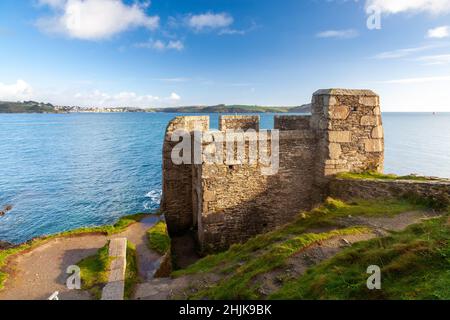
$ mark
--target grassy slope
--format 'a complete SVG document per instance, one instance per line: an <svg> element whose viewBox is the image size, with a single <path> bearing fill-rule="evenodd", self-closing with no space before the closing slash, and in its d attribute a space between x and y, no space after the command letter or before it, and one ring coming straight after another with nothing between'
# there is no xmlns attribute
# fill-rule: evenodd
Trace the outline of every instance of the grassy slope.
<svg viewBox="0 0 450 320"><path fill-rule="evenodd" d="M16 254L30 250L43 244L52 239L60 237L68 237L91 233L100 233L109 235L122 232L130 225L143 219L148 214L137 214L133 215L127 216L121 218L113 225L103 226L99 227L83 228L52 235L34 239L19 246L4 250L0 250L0 290L4 287L4 283L8 275L4 272L2 272L2 268L6 265L9 258Z"/></svg>
<svg viewBox="0 0 450 320"><path fill-rule="evenodd" d="M286 283L282 289L270 298L277 299L446 299L450 299L450 219L448 215L442 218L430 220L410 227L403 231L381 239L377 239L357 244L331 259L309 270L304 276L299 279ZM369 265L378 265L381 269L382 290L367 290L366 283L368 276L366 270Z"/></svg>
<svg viewBox="0 0 450 320"><path fill-rule="evenodd" d="M166 224L164 221L160 221L147 231L148 242L149 248L157 252L162 255L166 254L170 248L171 241L168 233Z"/></svg>
<svg viewBox="0 0 450 320"><path fill-rule="evenodd" d="M336 217L365 215L370 216L382 216L393 215L408 211L424 209L422 205L409 202L405 200L368 201L356 201L352 204L348 204L332 199L328 199L325 204L321 207L298 217L296 221L272 232L255 237L244 244L234 245L227 251L214 255L208 256L186 269L174 272L173 276L214 272L224 276L223 280L206 289L196 293L193 298L233 299L258 298L258 284L251 282L255 277L275 269L283 265L287 259L300 250L318 241L328 239L336 235L369 232L364 228L352 228L316 234L304 232L311 228L333 225Z"/></svg>

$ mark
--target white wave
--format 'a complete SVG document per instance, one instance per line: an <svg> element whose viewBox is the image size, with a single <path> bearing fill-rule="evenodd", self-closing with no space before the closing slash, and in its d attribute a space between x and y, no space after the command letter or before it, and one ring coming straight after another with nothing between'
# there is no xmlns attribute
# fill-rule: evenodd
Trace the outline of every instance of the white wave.
<svg viewBox="0 0 450 320"><path fill-rule="evenodd" d="M150 199L149 201L145 201L143 205L146 210L153 208L160 205L161 201L162 194L162 190L160 189L156 189L148 192L145 196L145 197Z"/></svg>

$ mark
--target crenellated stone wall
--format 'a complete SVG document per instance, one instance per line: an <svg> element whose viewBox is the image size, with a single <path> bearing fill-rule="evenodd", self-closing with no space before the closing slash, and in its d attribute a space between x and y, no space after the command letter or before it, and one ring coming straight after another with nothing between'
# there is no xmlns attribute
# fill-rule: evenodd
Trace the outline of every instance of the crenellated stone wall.
<svg viewBox="0 0 450 320"><path fill-rule="evenodd" d="M214 131L209 131L209 117L179 117L171 121L167 129L163 153L163 194L162 209L165 213L170 235L192 229L196 230L200 246L205 251L215 251L225 249L232 244L242 242L255 235L269 231L292 220L301 210L308 210L323 200L329 193L330 177L339 172L348 171L381 171L383 167L383 130L378 96L370 90L353 90L331 89L317 91L312 98L312 115L298 116L283 115L274 117L274 129L279 137L279 169L272 175L263 175L261 162L251 163L238 158L231 162L227 158L227 149L217 150L210 140L203 137L201 143L202 149L222 153L221 161L211 163L204 158L198 163L174 165L169 156L177 142L172 142L172 136L177 129L184 129L189 132L200 131L211 137ZM252 131L253 135L246 136L245 150L249 152L252 139L257 139L258 146L266 136L259 128L259 116L221 116L219 120L219 133L231 130Z"/></svg>

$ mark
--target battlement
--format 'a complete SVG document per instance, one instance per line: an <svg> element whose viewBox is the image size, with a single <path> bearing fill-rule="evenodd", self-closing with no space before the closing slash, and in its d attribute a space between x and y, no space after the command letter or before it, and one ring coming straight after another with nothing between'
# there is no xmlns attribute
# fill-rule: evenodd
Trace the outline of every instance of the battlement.
<svg viewBox="0 0 450 320"><path fill-rule="evenodd" d="M228 116L219 116L219 131L234 130L247 130L252 129L258 131L260 127L260 116L232 116L226 115Z"/></svg>
<svg viewBox="0 0 450 320"><path fill-rule="evenodd" d="M384 147L382 122L378 96L370 90L329 89L316 91L312 98L312 115L278 115L274 117L274 130L261 132L259 116L219 116L219 131L210 130L210 116L177 117L168 124L163 150L163 192L162 209L165 214L170 234L175 234L195 229L201 248L206 251L215 251L227 248L230 244L242 242L255 235L269 231L292 220L299 212L310 209L328 196L329 177L341 172L383 171ZM277 153L278 169L269 175L264 173L265 163L248 161L249 155L242 155L231 162L231 154L240 147L226 148L220 145L233 139L225 135L218 139L215 134L228 132L233 129L246 137L242 150L249 151L256 145L272 144L276 139L277 145L272 145L271 154ZM185 156L189 163L174 164L171 157L175 146L179 143L174 134L180 129L196 137L190 143L193 149L199 148L215 154L215 162L209 162L206 157ZM195 139L200 140L199 146L195 146Z"/></svg>

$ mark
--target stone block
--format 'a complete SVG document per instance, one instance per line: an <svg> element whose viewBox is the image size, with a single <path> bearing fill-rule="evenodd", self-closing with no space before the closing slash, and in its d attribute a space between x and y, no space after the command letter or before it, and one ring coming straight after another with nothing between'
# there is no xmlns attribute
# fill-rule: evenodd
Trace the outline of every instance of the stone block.
<svg viewBox="0 0 450 320"><path fill-rule="evenodd" d="M366 106L370 106L374 107L378 105L378 97L374 96L369 96L371 97L365 96L361 96L359 99L359 103Z"/></svg>
<svg viewBox="0 0 450 320"><path fill-rule="evenodd" d="M332 96L324 96L323 98L323 102L325 106L333 106L337 104L338 103L336 97Z"/></svg>
<svg viewBox="0 0 450 320"><path fill-rule="evenodd" d="M216 200L216 196L215 192L206 190L203 193L203 200L207 202L214 201Z"/></svg>
<svg viewBox="0 0 450 320"><path fill-rule="evenodd" d="M346 106L334 106L329 109L329 115L330 119L343 120L347 119L350 113L350 108Z"/></svg>
<svg viewBox="0 0 450 320"><path fill-rule="evenodd" d="M109 256L112 260L109 267L109 273L108 282L105 286L102 291L102 300L123 300L124 296L125 277L126 267L126 260L127 238L116 238L109 241Z"/></svg>
<svg viewBox="0 0 450 320"><path fill-rule="evenodd" d="M115 238L110 241L109 248L109 256L112 257L126 257L127 239L125 238Z"/></svg>
<svg viewBox="0 0 450 320"><path fill-rule="evenodd" d="M381 115L381 110L379 106L375 107L373 110L373 114L377 116Z"/></svg>
<svg viewBox="0 0 450 320"><path fill-rule="evenodd" d="M365 151L368 152L382 152L383 150L383 140L381 139L369 139L365 140Z"/></svg>
<svg viewBox="0 0 450 320"><path fill-rule="evenodd" d="M340 155L342 154L342 150L340 144L336 143L330 143L329 146L329 158L334 159L339 159Z"/></svg>
<svg viewBox="0 0 450 320"><path fill-rule="evenodd" d="M109 282L125 281L125 267L123 264L123 266L117 269L114 269L110 270L109 278ZM121 258L117 258L118 261Z"/></svg>
<svg viewBox="0 0 450 320"><path fill-rule="evenodd" d="M364 126L374 126L378 124L378 117L376 116L363 116L362 118L361 116L360 124Z"/></svg>
<svg viewBox="0 0 450 320"><path fill-rule="evenodd" d="M329 131L329 140L330 142L339 143L348 143L352 141L352 135L351 131Z"/></svg>
<svg viewBox="0 0 450 320"><path fill-rule="evenodd" d="M382 139L384 135L383 133L383 129L382 126L377 126L374 128L373 129L371 133L371 137L374 139Z"/></svg>

